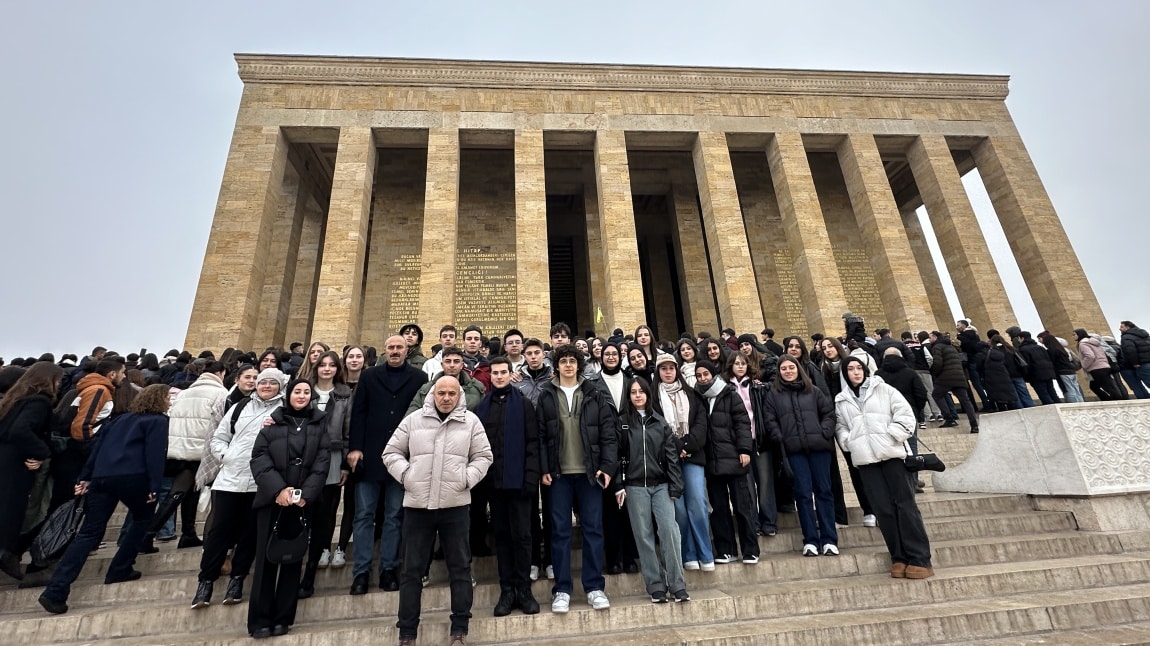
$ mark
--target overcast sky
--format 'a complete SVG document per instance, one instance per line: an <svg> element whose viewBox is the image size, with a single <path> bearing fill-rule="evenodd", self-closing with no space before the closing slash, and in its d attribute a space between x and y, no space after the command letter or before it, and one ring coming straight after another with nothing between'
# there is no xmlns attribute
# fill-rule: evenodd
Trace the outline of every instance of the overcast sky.
<svg viewBox="0 0 1150 646"><path fill-rule="evenodd" d="M0 31L0 57L5 62L0 118L8 134L0 164L3 269L0 278L0 357L69 351L80 355L99 343L125 354L145 346L160 353L183 343L241 92L232 54L240 52L997 74L1011 75L1008 106L1112 326L1125 318L1150 327L1150 290L1145 269L1150 248L1144 204L1146 153L1150 146L1146 116L1150 2L842 2L836 3L702 2L614 2L569 3L213 2L29 2L8 4ZM979 180L972 172L966 183L1022 327L1043 328ZM955 315L962 311L949 289Z"/></svg>

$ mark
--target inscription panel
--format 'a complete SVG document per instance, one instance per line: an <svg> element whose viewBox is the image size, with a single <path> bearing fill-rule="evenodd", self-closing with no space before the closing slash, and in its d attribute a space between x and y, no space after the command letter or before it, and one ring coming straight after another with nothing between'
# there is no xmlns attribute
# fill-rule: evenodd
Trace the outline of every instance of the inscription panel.
<svg viewBox="0 0 1150 646"><path fill-rule="evenodd" d="M865 250L837 247L834 252L847 302L851 312L864 318L868 333L872 333L876 328L887 327L886 316L880 299L876 281L871 267L869 258Z"/></svg>
<svg viewBox="0 0 1150 646"><path fill-rule="evenodd" d="M400 254L392 263L391 272L392 278L390 300L390 306L388 312L388 330L398 330L404 325L418 319L419 292L419 283L421 271L421 254Z"/></svg>
<svg viewBox="0 0 1150 646"><path fill-rule="evenodd" d="M489 333L498 333L515 326L517 314L517 293L516 254L512 252L495 252L490 247L473 246L460 249L457 259L455 286L455 317L458 325L476 324Z"/></svg>
<svg viewBox="0 0 1150 646"><path fill-rule="evenodd" d="M777 274L778 288L783 304L786 317L795 327L805 321L805 315L797 278L794 269L792 252L788 249L776 248L772 254ZM795 334L806 335L805 324L802 330L792 329L785 332L789 334Z"/></svg>

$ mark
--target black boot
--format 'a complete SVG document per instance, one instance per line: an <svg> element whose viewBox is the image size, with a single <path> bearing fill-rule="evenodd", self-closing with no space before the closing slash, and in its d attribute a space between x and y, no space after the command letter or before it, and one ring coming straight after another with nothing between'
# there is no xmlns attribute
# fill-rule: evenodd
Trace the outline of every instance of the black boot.
<svg viewBox="0 0 1150 646"><path fill-rule="evenodd" d="M146 534L139 550L139 554L148 554L157 553L160 549L154 546L155 534L150 532Z"/></svg>
<svg viewBox="0 0 1150 646"><path fill-rule="evenodd" d="M177 549L200 547L203 545L202 540L197 537L194 533L190 534L185 534L180 537L178 542Z"/></svg>
<svg viewBox="0 0 1150 646"><path fill-rule="evenodd" d="M396 569L386 569L381 572L379 585L380 589L387 591L398 591L399 587L398 577Z"/></svg>
<svg viewBox="0 0 1150 646"><path fill-rule="evenodd" d="M193 609L198 609L207 607L210 605L214 584L212 581L199 581L197 588L191 607Z"/></svg>
<svg viewBox="0 0 1150 646"><path fill-rule="evenodd" d="M538 614L540 610L540 606L538 602L534 597L529 582L520 587L517 593L517 601L519 606L525 614L530 615Z"/></svg>
<svg viewBox="0 0 1150 646"><path fill-rule="evenodd" d="M369 573L364 572L355 576L350 591L350 595L363 595L367 593L369 582Z"/></svg>
<svg viewBox="0 0 1150 646"><path fill-rule="evenodd" d="M243 602L243 590L244 576L230 576L228 585L222 605L233 605Z"/></svg>
<svg viewBox="0 0 1150 646"><path fill-rule="evenodd" d="M501 593L497 603L494 609L494 616L501 617L509 615L517 604L518 599L515 590L509 586L501 586Z"/></svg>
<svg viewBox="0 0 1150 646"><path fill-rule="evenodd" d="M19 556L11 552L4 550L0 556L0 569L9 576L17 580L23 580L23 574Z"/></svg>
<svg viewBox="0 0 1150 646"><path fill-rule="evenodd" d="M305 567L299 587L298 594L298 599L306 599L312 597L315 591L314 586L314 582L318 566L317 562L308 562Z"/></svg>

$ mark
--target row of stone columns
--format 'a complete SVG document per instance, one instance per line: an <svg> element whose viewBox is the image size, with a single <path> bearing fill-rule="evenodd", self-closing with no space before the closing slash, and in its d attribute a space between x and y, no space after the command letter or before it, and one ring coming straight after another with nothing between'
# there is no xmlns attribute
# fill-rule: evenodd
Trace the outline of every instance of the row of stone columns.
<svg viewBox="0 0 1150 646"><path fill-rule="evenodd" d="M188 336L188 347L249 346L304 336L338 345L359 340L364 266L377 152L371 127L341 128L326 224L319 233L312 200L287 161L289 147L280 127L236 127ZM763 325L763 310L724 132L699 132L691 152L702 213L702 237L694 195L688 176L672 181L672 205L688 325L694 330L727 327L756 333ZM1078 325L1105 330L1105 319L1025 149L1018 137L989 137L972 151L1040 314L1047 327L1065 336ZM874 136L867 134L844 135L836 151L889 326L894 329L948 328L952 317L915 213L896 206ZM906 153L965 315L980 329L1017 323L944 137L925 134L915 138ZM646 320L626 142L623 131L599 130L594 143L594 187L586 192L593 306L604 313L596 330L629 329ZM780 131L770 138L765 151L809 331L839 331L846 300L801 133ZM458 127L429 130L419 298L419 322L431 326L453 321L460 175ZM517 299L519 326L526 330L546 330L550 323L543 130L517 130L514 136L517 274L531 285ZM308 248L322 246L322 265L308 264Z"/></svg>

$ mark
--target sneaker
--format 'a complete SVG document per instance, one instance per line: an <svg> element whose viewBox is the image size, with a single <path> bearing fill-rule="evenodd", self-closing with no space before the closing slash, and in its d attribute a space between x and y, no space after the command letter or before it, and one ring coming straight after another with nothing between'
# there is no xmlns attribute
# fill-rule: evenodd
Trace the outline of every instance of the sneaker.
<svg viewBox="0 0 1150 646"><path fill-rule="evenodd" d="M956 420L945 420L940 426L940 428L950 428L960 426Z"/></svg>
<svg viewBox="0 0 1150 646"><path fill-rule="evenodd" d="M862 523L864 527L877 527L877 521L876 517L872 514L868 514L863 517Z"/></svg>
<svg viewBox="0 0 1150 646"><path fill-rule="evenodd" d="M337 548L332 554L330 564L331 567L342 567L346 565L346 556L344 550Z"/></svg>
<svg viewBox="0 0 1150 646"><path fill-rule="evenodd" d="M720 564L728 564L733 562L737 559L735 556L728 554L721 554L715 558L714 562Z"/></svg>
<svg viewBox="0 0 1150 646"><path fill-rule="evenodd" d="M839 556L839 551L836 545L832 544L827 544L823 546L822 553L823 556Z"/></svg>
<svg viewBox="0 0 1150 646"><path fill-rule="evenodd" d="M423 587L428 587L430 583L430 576L428 575L424 575L421 579L422 588Z"/></svg>
<svg viewBox="0 0 1150 646"><path fill-rule="evenodd" d="M554 580L555 578L554 569L552 565L548 565L545 569L545 575L548 580Z"/></svg>
<svg viewBox="0 0 1150 646"><path fill-rule="evenodd" d="M477 588L477 581L473 575L471 577L471 584L473 588Z"/></svg>
<svg viewBox="0 0 1150 646"><path fill-rule="evenodd" d="M329 549L324 549L321 554L317 564L317 568L322 569L329 567L331 559L331 553Z"/></svg>
<svg viewBox="0 0 1150 646"><path fill-rule="evenodd" d="M703 562L699 565L702 571L711 572L715 571L715 564L712 560L712 562Z"/></svg>
<svg viewBox="0 0 1150 646"><path fill-rule="evenodd" d="M540 574L540 570L539 566L532 565L530 568L530 572L529 577L531 581L538 581Z"/></svg>
<svg viewBox="0 0 1150 646"><path fill-rule="evenodd" d="M919 423L919 428L922 429L926 429L927 427L927 426L926 422L923 422Z"/></svg>
<svg viewBox="0 0 1150 646"><path fill-rule="evenodd" d="M569 611L570 597L569 593L558 592L554 594L551 606L553 613L564 614Z"/></svg>
<svg viewBox="0 0 1150 646"><path fill-rule="evenodd" d="M666 594L662 592L655 592L650 595L651 602L655 604L663 604L668 603L668 598Z"/></svg>
<svg viewBox="0 0 1150 646"><path fill-rule="evenodd" d="M759 555L745 555L742 560L742 563L752 565L756 565L759 561Z"/></svg>
<svg viewBox="0 0 1150 646"><path fill-rule="evenodd" d="M805 557L813 557L818 556L818 549L816 545L810 544L805 544L802 551L802 555Z"/></svg>
<svg viewBox="0 0 1150 646"><path fill-rule="evenodd" d="M690 597L687 591L684 589L674 593L673 595L675 603L690 602Z"/></svg>
<svg viewBox="0 0 1150 646"><path fill-rule="evenodd" d="M683 564L684 570L700 570L700 565L699 561L688 561Z"/></svg>
<svg viewBox="0 0 1150 646"><path fill-rule="evenodd" d="M587 599L590 606L595 610L604 610L610 608L610 603L605 593L601 590L594 590L587 594Z"/></svg>
<svg viewBox="0 0 1150 646"><path fill-rule="evenodd" d="M771 537L773 537L777 535L777 529L769 528L768 528L766 532L766 536Z"/></svg>

